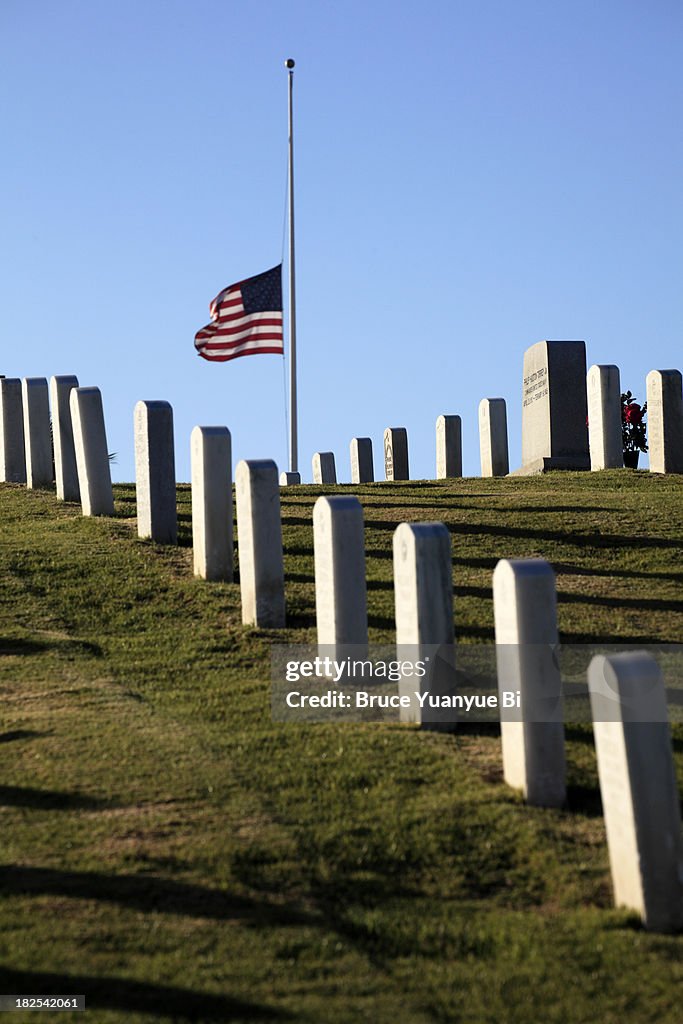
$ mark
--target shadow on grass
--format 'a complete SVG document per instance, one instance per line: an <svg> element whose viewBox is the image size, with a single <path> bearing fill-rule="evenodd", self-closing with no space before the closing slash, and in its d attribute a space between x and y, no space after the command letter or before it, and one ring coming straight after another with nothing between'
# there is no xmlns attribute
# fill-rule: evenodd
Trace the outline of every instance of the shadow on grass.
<svg viewBox="0 0 683 1024"><path fill-rule="evenodd" d="M680 550L680 540L671 538L641 536L630 538L626 536L592 532L578 533L569 531L537 529L530 527L519 527L508 525L495 526L490 524L447 523L448 530L456 536L467 535L501 537L506 539L515 538L547 541L567 546L622 549L631 547L636 548L659 548ZM535 510L528 508L524 510L527 515Z"/></svg>
<svg viewBox="0 0 683 1024"><path fill-rule="evenodd" d="M0 866L0 892L39 896L46 895L93 900L115 903L137 911L163 913L215 920L238 920L261 926L317 925L320 921L317 917L293 907L263 902L192 884L146 875L109 874L98 872L71 871L15 865Z"/></svg>
<svg viewBox="0 0 683 1024"><path fill-rule="evenodd" d="M11 807L23 807L38 810L98 810L114 806L108 801L75 793L0 785L0 806Z"/></svg>
<svg viewBox="0 0 683 1024"><path fill-rule="evenodd" d="M0 733L0 744L2 743L39 738L51 734L48 732L43 732L31 730L12 730L4 733Z"/></svg>
<svg viewBox="0 0 683 1024"><path fill-rule="evenodd" d="M594 818L599 818L603 817L603 810L599 787L595 787L580 785L569 785L567 788L567 808L569 812L583 814L584 816Z"/></svg>
<svg viewBox="0 0 683 1024"><path fill-rule="evenodd" d="M81 652L97 657L102 657L102 647L98 644L80 639L65 637L58 637L48 640L13 638L1 637L0 642L0 655L28 656L43 653L50 650L68 651L74 653Z"/></svg>
<svg viewBox="0 0 683 1024"><path fill-rule="evenodd" d="M210 1022L227 1022L235 1020L271 1021L292 1019L288 1012L254 1002L225 995L198 992L183 988L162 985L114 976L97 976L21 970L4 967L0 969L0 990L7 992L29 993L33 996L56 994L81 994L85 996L86 1010L120 1011L126 1013L148 1013L156 1019L163 1015L175 1020L186 1020Z"/></svg>

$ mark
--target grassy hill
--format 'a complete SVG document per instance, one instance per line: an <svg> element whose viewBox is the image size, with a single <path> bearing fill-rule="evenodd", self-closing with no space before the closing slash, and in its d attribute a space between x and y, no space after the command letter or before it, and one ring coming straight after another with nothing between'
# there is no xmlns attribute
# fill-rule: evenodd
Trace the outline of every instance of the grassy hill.
<svg viewBox="0 0 683 1024"><path fill-rule="evenodd" d="M568 724L569 807L561 812L529 808L501 782L499 735L492 726L463 726L452 737L389 724L273 724L269 704L269 653L271 641L307 642L315 639L311 512L319 487L282 491L289 629L276 634L240 626L239 585L209 584L192 578L189 486L178 487L181 545L165 549L135 538L135 488L117 485L115 518L88 520L50 494L0 484L0 993L85 993L91 1019L104 1022L184 1020L396 1024L578 1022L680 1024L683 936L648 935L626 912L614 910L590 726ZM492 641L491 573L499 557L545 556L557 570L561 640L568 642L613 641L645 644L683 641L683 479L627 471L520 479L385 484L356 488L365 508L371 639L393 639L391 535L398 521L441 520L452 531L457 641ZM679 784L683 790L683 726L673 728ZM37 1012L12 1019L45 1021Z"/></svg>

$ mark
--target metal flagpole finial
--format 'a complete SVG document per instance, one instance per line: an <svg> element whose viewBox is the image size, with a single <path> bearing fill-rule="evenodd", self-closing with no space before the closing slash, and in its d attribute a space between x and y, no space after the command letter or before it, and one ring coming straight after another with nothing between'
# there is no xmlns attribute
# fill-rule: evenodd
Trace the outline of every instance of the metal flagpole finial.
<svg viewBox="0 0 683 1024"><path fill-rule="evenodd" d="M295 66L295 61L291 58L289 58L285 60L285 67L291 71Z"/></svg>

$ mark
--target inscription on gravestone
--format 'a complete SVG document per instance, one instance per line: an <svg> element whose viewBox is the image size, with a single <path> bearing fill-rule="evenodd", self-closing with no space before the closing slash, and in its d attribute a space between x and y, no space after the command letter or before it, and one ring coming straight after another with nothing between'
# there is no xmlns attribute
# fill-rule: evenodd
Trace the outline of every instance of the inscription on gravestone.
<svg viewBox="0 0 683 1024"><path fill-rule="evenodd" d="M389 481L409 480L408 445L406 428L401 427L385 428L383 440L385 465L385 479Z"/></svg>
<svg viewBox="0 0 683 1024"><path fill-rule="evenodd" d="M581 341L541 341L527 349L524 359L522 407L522 467L515 472L523 476L554 469L585 470L590 469L587 422L586 368L585 342Z"/></svg>

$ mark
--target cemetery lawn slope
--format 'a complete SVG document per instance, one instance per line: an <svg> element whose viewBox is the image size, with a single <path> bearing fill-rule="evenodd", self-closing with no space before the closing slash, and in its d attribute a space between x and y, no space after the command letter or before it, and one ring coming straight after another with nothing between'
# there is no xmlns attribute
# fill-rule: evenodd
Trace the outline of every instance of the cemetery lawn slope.
<svg viewBox="0 0 683 1024"><path fill-rule="evenodd" d="M430 734L396 724L273 724L270 713L270 644L315 640L311 514L320 487L282 490L288 627L278 633L242 627L238 584L208 584L192 577L190 487L178 487L179 547L161 547L135 537L135 488L117 485L115 517L87 519L49 493L0 484L0 993L84 994L91 1018L99 1023L195 1021L409 1024L588 1024L679 1024L683 937L647 934L629 914L613 907L591 728L568 725L569 806L563 810L531 809L501 782L499 734L494 726L462 726L455 735ZM499 557L545 557L557 571L560 634L563 642L677 643L683 641L683 478L627 471L363 486L356 489L365 509L371 639L388 642L393 636L391 534L400 521L442 520L452 531L456 637L468 645L492 641L491 575ZM679 786L683 785L683 728L673 727ZM16 1020L45 1019L29 1012Z"/></svg>

